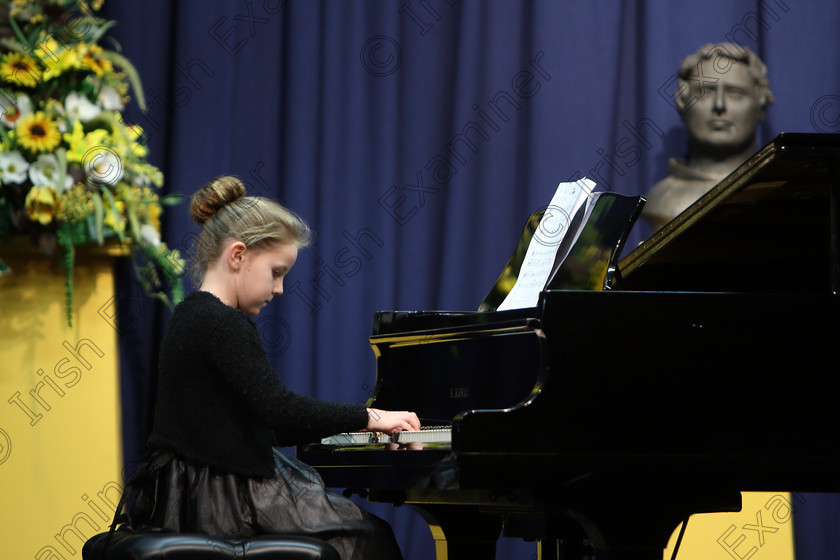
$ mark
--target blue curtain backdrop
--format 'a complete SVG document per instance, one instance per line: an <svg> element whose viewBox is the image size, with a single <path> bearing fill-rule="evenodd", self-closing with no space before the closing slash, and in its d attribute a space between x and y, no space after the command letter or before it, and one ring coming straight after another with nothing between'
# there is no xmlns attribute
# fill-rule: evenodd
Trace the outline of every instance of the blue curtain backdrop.
<svg viewBox="0 0 840 560"><path fill-rule="evenodd" d="M840 4L831 0L613 0L520 2L467 0L333 1L277 0L142 2L109 0L105 12L120 23L112 34L141 74L148 108L145 114L130 105L124 117L147 131L152 161L164 169L167 191L189 195L215 175L238 174L255 194L275 198L303 215L317 232L313 246L302 253L286 284L286 293L257 318L259 330L276 369L293 390L340 402L365 402L373 386L376 365L367 338L375 309L475 310L508 259L527 215L547 204L558 182L587 175L603 188L626 194L643 194L666 173L667 158L684 156L687 142L673 100L676 70L684 57L706 43L732 42L755 50L767 64L775 101L760 132L759 146L780 132L840 132ZM168 312L142 295L125 263L119 281L126 462L135 462L149 430L157 346ZM799 496L795 517L800 559L837 557L836 501L823 495ZM393 523L408 560L432 557L430 532L410 509L367 506ZM197 230L184 203L166 212L165 241L189 255ZM504 541L498 558L535 558L533 545ZM640 223L627 246L633 246L649 234Z"/></svg>

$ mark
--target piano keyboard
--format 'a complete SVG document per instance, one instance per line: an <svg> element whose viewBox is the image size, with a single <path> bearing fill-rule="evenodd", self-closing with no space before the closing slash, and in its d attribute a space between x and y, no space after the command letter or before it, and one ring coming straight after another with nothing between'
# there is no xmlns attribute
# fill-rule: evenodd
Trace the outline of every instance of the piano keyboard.
<svg viewBox="0 0 840 560"><path fill-rule="evenodd" d="M408 443L451 443L451 428L447 426L424 426L418 431L404 431L396 433L392 436L381 432L353 432L341 433L321 439L321 445L337 446L391 443L403 444Z"/></svg>
<svg viewBox="0 0 840 560"><path fill-rule="evenodd" d="M432 443L451 443L451 428L447 426L430 426L428 427L422 427L417 431L404 431L396 433L390 438L393 443L411 443L415 442Z"/></svg>

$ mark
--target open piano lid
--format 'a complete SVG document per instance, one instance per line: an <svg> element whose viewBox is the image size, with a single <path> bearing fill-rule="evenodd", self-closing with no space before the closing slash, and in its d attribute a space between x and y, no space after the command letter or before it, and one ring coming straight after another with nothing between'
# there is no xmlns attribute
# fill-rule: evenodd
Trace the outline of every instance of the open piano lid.
<svg viewBox="0 0 840 560"><path fill-rule="evenodd" d="M631 290L836 293L840 279L840 226L840 205L840 134L782 133L693 204L620 261L616 289Z"/></svg>

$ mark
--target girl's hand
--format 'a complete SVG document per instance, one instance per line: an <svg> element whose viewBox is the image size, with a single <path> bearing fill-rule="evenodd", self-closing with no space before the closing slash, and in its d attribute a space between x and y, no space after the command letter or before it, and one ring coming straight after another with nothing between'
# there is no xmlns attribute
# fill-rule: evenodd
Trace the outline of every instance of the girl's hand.
<svg viewBox="0 0 840 560"><path fill-rule="evenodd" d="M368 423L365 431L371 431L382 432L390 434L402 431L416 431L420 429L420 423L416 413L405 411L390 411L368 408Z"/></svg>

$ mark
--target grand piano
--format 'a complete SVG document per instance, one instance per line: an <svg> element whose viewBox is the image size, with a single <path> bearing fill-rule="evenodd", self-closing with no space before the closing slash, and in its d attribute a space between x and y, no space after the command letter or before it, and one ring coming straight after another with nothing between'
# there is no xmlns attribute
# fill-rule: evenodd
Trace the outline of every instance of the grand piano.
<svg viewBox="0 0 840 560"><path fill-rule="evenodd" d="M538 541L540 558L660 558L674 528L694 513L740 510L741 491L840 491L840 408L828 383L840 330L840 135L781 134L679 216L620 260L621 249L644 201L639 197L604 196L573 249L535 307L496 311L510 278L500 278L478 312L382 311L375 313L371 343L377 359L377 380L369 407L417 411L424 424L442 426L446 437L415 443L331 439L299 447L297 456L317 468L328 486L361 493L373 501L412 505L431 526L439 559L494 558L499 535ZM505 272L515 277L521 247L533 232L528 226Z"/></svg>

